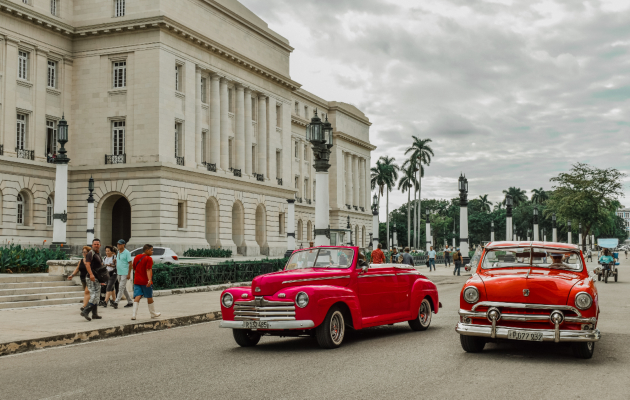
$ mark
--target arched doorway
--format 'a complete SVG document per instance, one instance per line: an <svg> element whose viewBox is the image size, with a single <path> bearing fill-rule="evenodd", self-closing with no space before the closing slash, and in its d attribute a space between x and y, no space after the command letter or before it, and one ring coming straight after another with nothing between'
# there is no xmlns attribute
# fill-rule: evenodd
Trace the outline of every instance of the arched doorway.
<svg viewBox="0 0 630 400"><path fill-rule="evenodd" d="M237 247L237 254L243 254L243 249L241 248L243 244L244 238L244 209L242 204L240 201L236 201L233 206L232 211L232 239L234 243Z"/></svg>
<svg viewBox="0 0 630 400"><path fill-rule="evenodd" d="M219 205L217 200L213 197L208 199L206 206L206 239L211 248L216 248L220 246L219 237Z"/></svg>
<svg viewBox="0 0 630 400"><path fill-rule="evenodd" d="M112 194L104 200L100 206L100 235L95 237L100 238L103 248L107 245L114 245L118 240L122 239L128 242L131 237L131 208L130 204L126 198L119 194Z"/></svg>
<svg viewBox="0 0 630 400"><path fill-rule="evenodd" d="M268 254L268 250L266 234L266 212L265 207L261 204L259 204L256 209L255 220L255 226L256 228L255 233L256 241L260 248L260 253L266 255Z"/></svg>

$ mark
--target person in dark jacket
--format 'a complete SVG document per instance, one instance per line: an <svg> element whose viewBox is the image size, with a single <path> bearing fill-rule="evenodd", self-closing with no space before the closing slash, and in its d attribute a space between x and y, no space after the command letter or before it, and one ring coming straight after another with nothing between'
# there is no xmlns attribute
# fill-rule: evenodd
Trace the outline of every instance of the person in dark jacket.
<svg viewBox="0 0 630 400"><path fill-rule="evenodd" d="M414 263L413 258L409 253L410 249L409 247L405 247L402 256L401 264L409 265L414 266Z"/></svg>
<svg viewBox="0 0 630 400"><path fill-rule="evenodd" d="M88 253L92 248L88 246L84 246L82 252L83 257L78 264L75 270L68 276L68 280L72 280L75 275L80 272L80 278L84 291L84 300L81 309L82 312L89 302L90 296L89 290L87 288L86 278L87 274L87 270L85 264L85 258Z"/></svg>

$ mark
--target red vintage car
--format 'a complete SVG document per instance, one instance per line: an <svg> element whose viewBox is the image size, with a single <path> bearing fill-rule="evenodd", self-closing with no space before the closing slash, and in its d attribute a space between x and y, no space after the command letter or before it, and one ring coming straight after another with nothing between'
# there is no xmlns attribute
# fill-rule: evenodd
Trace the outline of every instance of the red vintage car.
<svg viewBox="0 0 630 400"><path fill-rule="evenodd" d="M412 266L397 264L367 264L364 259L359 260L359 248L342 246L310 248L294 252L283 271L257 276L250 287L240 287L227 289L221 294L222 328L232 328L235 342L244 347L257 345L262 335L287 336L313 336L322 348L336 348L342 344L346 327L356 330L371 327L408 321L412 330L425 331L431 323L431 313L437 313L440 306L436 286Z"/></svg>
<svg viewBox="0 0 630 400"><path fill-rule="evenodd" d="M593 279L589 276L582 253L577 246L563 243L506 241L489 243L484 250L473 275L463 286L460 296L460 320L456 327L463 349L468 352L481 352L486 342L505 339L533 341L571 342L576 356L583 358L593 357L594 343L600 339L600 333L597 327L599 310L597 292Z"/></svg>

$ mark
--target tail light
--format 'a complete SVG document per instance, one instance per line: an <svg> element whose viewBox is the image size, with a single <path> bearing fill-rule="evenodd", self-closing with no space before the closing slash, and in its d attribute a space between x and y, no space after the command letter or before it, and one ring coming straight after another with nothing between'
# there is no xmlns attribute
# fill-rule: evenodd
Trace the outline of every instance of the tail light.
<svg viewBox="0 0 630 400"><path fill-rule="evenodd" d="M171 257L175 260L178 260L178 256L174 255Z"/></svg>

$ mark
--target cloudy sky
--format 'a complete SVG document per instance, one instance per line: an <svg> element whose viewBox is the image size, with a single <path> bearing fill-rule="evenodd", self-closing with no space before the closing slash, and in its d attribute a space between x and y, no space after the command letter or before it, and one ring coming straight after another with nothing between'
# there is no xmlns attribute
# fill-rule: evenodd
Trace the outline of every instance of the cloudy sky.
<svg viewBox="0 0 630 400"><path fill-rule="evenodd" d="M291 57L291 77L301 83L304 88L326 99L352 103L366 113L372 122L371 141L379 148L373 153L372 162L382 155L393 155L401 165L412 135L432 139L435 155L423 181L423 198L451 198L457 195L457 178L462 171L469 179L469 198L488 193L494 202L502 199L501 191L510 186L551 189L549 179L578 161L602 168L613 167L630 174L630 2L626 0L395 0L240 0L244 4L267 22L271 28L289 39L295 50ZM390 210L406 201L407 195L394 190L390 196ZM620 200L630 207L630 181L625 182L626 197Z"/></svg>

